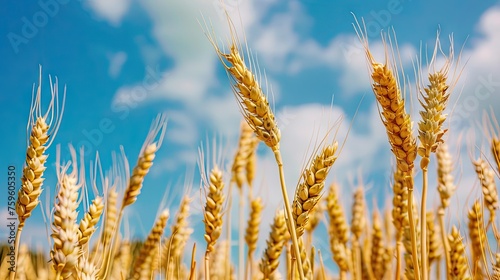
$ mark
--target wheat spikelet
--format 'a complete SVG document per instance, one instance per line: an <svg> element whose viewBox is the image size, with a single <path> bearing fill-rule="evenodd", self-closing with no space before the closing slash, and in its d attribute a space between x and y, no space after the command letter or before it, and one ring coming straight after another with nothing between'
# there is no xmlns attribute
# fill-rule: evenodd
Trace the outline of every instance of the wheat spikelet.
<svg viewBox="0 0 500 280"><path fill-rule="evenodd" d="M302 262L305 279L310 280L312 280L313 274L313 268L309 257L307 253L307 249L306 249L302 238L299 238L300 257Z"/></svg>
<svg viewBox="0 0 500 280"><path fill-rule="evenodd" d="M327 206L327 210L330 220L329 224L330 236L333 237L343 244L346 245L349 239L349 227L346 219L344 210L338 199L337 190L338 188L336 184L331 184L329 190L328 194L326 198Z"/></svg>
<svg viewBox="0 0 500 280"><path fill-rule="evenodd" d="M393 200L392 221L396 230L396 238L398 242L403 234L404 228L408 227L409 222L408 217L408 190L404 186L404 180L403 173L399 170L396 169L393 175L394 176L393 191L394 195Z"/></svg>
<svg viewBox="0 0 500 280"><path fill-rule="evenodd" d="M84 257L81 257L76 268L77 279L82 280L96 280L97 278L97 271L95 265L88 259Z"/></svg>
<svg viewBox="0 0 500 280"><path fill-rule="evenodd" d="M454 225L452 228L452 232L449 234L448 239L450 247L450 271L449 271L451 279L458 279L469 280L471 279L467 271L468 269L467 264L467 260L465 252L465 246L462 241L462 238L457 228Z"/></svg>
<svg viewBox="0 0 500 280"><path fill-rule="evenodd" d="M398 77L394 73L387 61L383 64L375 61L369 49L366 29L364 33L359 25L356 31L363 45L370 69L372 82L373 80L372 88L381 110L380 115L387 132L389 142L397 161L397 168L405 173L410 174L414 166L414 161L416 157L417 153L416 139L412 136L412 123L409 114L406 113L405 104L398 81ZM387 46L384 41L384 45L387 54Z"/></svg>
<svg viewBox="0 0 500 280"><path fill-rule="evenodd" d="M248 255L251 256L256 249L258 240L260 221L261 223L261 217L262 211L264 207L262 203L262 199L259 197L251 201L250 208L251 206L250 215L248 221L248 225L246 231L245 240L247 244L248 248Z"/></svg>
<svg viewBox="0 0 500 280"><path fill-rule="evenodd" d="M325 146L319 154L315 156L309 167L304 171L301 183L297 186L294 200L292 205L293 211L293 217L296 226L297 238L303 235L305 226L308 222L310 212L316 205L320 198L324 188L324 182L332 165L333 165L336 159L335 153L338 145L336 141L334 144Z"/></svg>
<svg viewBox="0 0 500 280"><path fill-rule="evenodd" d="M79 245L82 246L88 242L91 236L96 230L96 226L99 221L104 208L103 198L98 196L93 200L87 213L85 213L82 219L79 224Z"/></svg>
<svg viewBox="0 0 500 280"><path fill-rule="evenodd" d="M273 224L271 226L271 230L269 236L267 240L267 246L264 251L263 256L261 260L260 269L263 275L263 279L270 279L271 275L275 272L279 264L279 259L282 252L285 240L285 234L287 231L287 229L284 212L280 211L275 215Z"/></svg>
<svg viewBox="0 0 500 280"><path fill-rule="evenodd" d="M385 251L382 228L382 223L381 218L379 212L375 210L373 213L372 226L371 251L370 260L373 273L375 279L383 279L385 273L387 268L387 264L384 259Z"/></svg>
<svg viewBox="0 0 500 280"><path fill-rule="evenodd" d="M20 223L18 231L23 228L26 219L30 217L32 212L39 202L39 197L42 191L41 187L44 181L43 174L46 168L45 165L48 155L45 154L46 149L51 145L50 137L54 138L57 133L63 114L63 107L59 109L58 90L58 85L57 78L53 85L50 79L51 91L51 99L50 104L44 115L41 111L41 70L40 68L39 84L30 109L30 117L28 122L29 132L29 144L27 148L25 164L23 168L23 174L21 178L21 185L16 203L16 211Z"/></svg>
<svg viewBox="0 0 500 280"><path fill-rule="evenodd" d="M419 112L422 118L418 125L419 129L419 138L420 142L417 150L419 155L422 157L421 164L422 169L427 168L430 160L429 158L431 153L435 153L439 145L444 142L442 138L447 130L440 128L445 120L447 115L442 112L446 109L446 107L450 94L449 87L447 83L448 73L451 60L453 57L453 47L450 50L450 56L441 70L433 73L429 73L428 79L430 84L424 89L420 88L420 96L419 101L424 110ZM433 56L432 63L433 65L435 63L436 55L436 51ZM437 40L435 52L439 45L439 40Z"/></svg>
<svg viewBox="0 0 500 280"><path fill-rule="evenodd" d="M191 198L186 194L182 199L179 208L174 224L171 227L171 236L167 240L164 245L162 252L162 263L167 270L167 265L171 262L173 263L181 260L186 243L193 230L189 228L189 224L188 220L190 208Z"/></svg>
<svg viewBox="0 0 500 280"><path fill-rule="evenodd" d="M444 210L448 207L450 198L456 190L456 186L453 181L454 179L452 174L453 168L453 164L451 156L448 151L447 143L442 143L437 149L436 153L438 166L437 168L438 178L438 191L440 196L441 202L441 206Z"/></svg>
<svg viewBox="0 0 500 280"><path fill-rule="evenodd" d="M427 233L428 237L427 239L429 243L428 250L428 258L429 266L431 266L434 262L438 262L441 257L442 252L441 247L442 249L442 242L441 244L440 234L437 227L435 225L435 219L434 212L428 210L427 215Z"/></svg>
<svg viewBox="0 0 500 280"><path fill-rule="evenodd" d="M364 192L362 187L360 187L354 192L354 196L352 210L351 231L353 235L354 239L359 240L364 229L366 222L365 216L364 197Z"/></svg>
<svg viewBox="0 0 500 280"><path fill-rule="evenodd" d="M482 276L483 272L480 264L482 260L485 253L485 249L487 245L486 233L484 227L484 222L483 217L482 206L479 200L475 200L474 204L468 213L468 226L472 256L473 269L472 269L474 277L477 275Z"/></svg>
<svg viewBox="0 0 500 280"><path fill-rule="evenodd" d="M130 243L126 241L120 243L119 250L114 259L112 268L110 276L110 279L117 280L125 279L129 274L130 266L132 262L131 247Z"/></svg>
<svg viewBox="0 0 500 280"><path fill-rule="evenodd" d="M251 181L248 180L245 171L247 174L247 167L249 164L249 159L253 153L253 142L255 142L255 137L252 129L246 121L242 121L240 127L240 136L237 151L234 158L232 168L232 182L233 180L240 189L246 181L249 185Z"/></svg>
<svg viewBox="0 0 500 280"><path fill-rule="evenodd" d="M494 171L490 167L486 161L481 158L473 162L475 169L477 175L481 183L484 200L484 204L488 209L490 213L489 221L493 221L495 216L495 211L499 208L499 204L498 199L499 201L497 190L494 178Z"/></svg>
<svg viewBox="0 0 500 280"><path fill-rule="evenodd" d="M54 243L53 248L50 253L54 269L58 275L66 279L73 273L73 268L77 265L79 256L78 236L79 230L77 223L76 224L79 190L81 186L78 182L76 163L73 163L73 171L67 175L64 167L58 175L58 192L56 201L54 205L54 210L51 236ZM75 159L76 155L72 157Z"/></svg>
<svg viewBox="0 0 500 280"><path fill-rule="evenodd" d="M168 209L165 209L156 220L155 224L152 229L142 247L138 255L135 260L133 271L133 275L135 279L147 276L145 277L149 278L151 277L150 272L151 266L153 262L153 257L160 243L163 232L169 217L169 213Z"/></svg>
<svg viewBox="0 0 500 280"><path fill-rule="evenodd" d="M497 166L497 169L500 175L500 139L496 137L492 137L491 142L491 151L492 153Z"/></svg>
<svg viewBox="0 0 500 280"><path fill-rule="evenodd" d="M234 96L237 98L242 113L245 120L253 130L258 138L274 151L279 149L279 145L281 134L276 122L275 117L270 107L267 99L261 88L260 83L253 72L252 65L248 68L244 59L240 54L240 50L236 39L233 33L229 48L230 52L226 54L222 52L215 42L214 36L209 36L209 39L221 61L224 67L232 79Z"/></svg>
<svg viewBox="0 0 500 280"><path fill-rule="evenodd" d="M164 137L166 126L166 118L160 114L152 124L147 137L141 149L137 163L133 170L123 197L123 199L121 207L122 209L129 205L133 204L136 200L141 191L144 179L144 178L153 164L155 154L161 145ZM157 143L153 141L158 137Z"/></svg>
<svg viewBox="0 0 500 280"><path fill-rule="evenodd" d="M257 149L260 142L257 138L254 137L252 142L251 143L251 151L247 159L245 169L246 167L246 179L249 186L252 187L254 178L255 178L256 169L257 161Z"/></svg>
<svg viewBox="0 0 500 280"><path fill-rule="evenodd" d="M495 261L492 268L493 272L491 278L491 280L500 280L500 253L496 253L495 256Z"/></svg>
<svg viewBox="0 0 500 280"><path fill-rule="evenodd" d="M107 197L106 201L105 208L104 224L101 238L100 240L103 248L110 245L117 225L118 209L117 201L118 197L118 193L115 187L111 187L113 188L108 189Z"/></svg>
<svg viewBox="0 0 500 280"><path fill-rule="evenodd" d="M224 202L224 195L223 191L224 187L224 183L222 177L222 171L216 166L210 171L209 180L204 179L205 186L208 191L206 199L205 211L204 212L205 233L204 237L207 243L207 252L213 251L215 245L222 231L222 210Z"/></svg>

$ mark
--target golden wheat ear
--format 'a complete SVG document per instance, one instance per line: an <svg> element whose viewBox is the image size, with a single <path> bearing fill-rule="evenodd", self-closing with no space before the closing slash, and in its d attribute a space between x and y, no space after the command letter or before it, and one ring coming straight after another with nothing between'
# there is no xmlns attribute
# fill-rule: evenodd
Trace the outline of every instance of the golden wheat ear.
<svg viewBox="0 0 500 280"><path fill-rule="evenodd" d="M25 162L21 179L21 184L16 202L16 212L18 216L19 224L17 228L15 243L15 257L18 252L22 233L26 220L30 217L34 209L38 206L44 180L43 174L46 168L46 162L49 155L45 152L50 146L56 135L63 117L65 96L65 89L62 98L62 102L59 101L58 81L56 77L54 84L49 75L49 80L51 91L51 96L49 104L43 113L42 104L42 96L41 87L42 73L40 68L39 81L36 93L33 86L33 95L27 127L28 137L28 145L25 158ZM15 276L15 271L10 274L12 280Z"/></svg>
<svg viewBox="0 0 500 280"><path fill-rule="evenodd" d="M78 264L79 257L81 253L79 243L79 228L77 222L77 218L78 214L77 209L79 205L79 191L83 184L83 179L79 173L79 168L76 162L76 151L70 146L72 157L72 163L62 166L58 166L58 188L56 200L54 204L53 220L52 225L52 232L51 236L53 241L53 248L50 253L53 267L56 272L56 279L68 279L73 273L74 269ZM72 169L71 172L67 172L70 165Z"/></svg>

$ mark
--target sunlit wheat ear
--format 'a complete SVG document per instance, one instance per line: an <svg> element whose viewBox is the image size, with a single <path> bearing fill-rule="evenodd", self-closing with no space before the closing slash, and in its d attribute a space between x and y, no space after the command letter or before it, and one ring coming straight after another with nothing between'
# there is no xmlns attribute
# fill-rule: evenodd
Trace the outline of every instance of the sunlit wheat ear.
<svg viewBox="0 0 500 280"><path fill-rule="evenodd" d="M429 85L424 88L423 85L419 85L420 96L419 101L424 110L419 112L422 118L418 125L420 144L419 142L418 153L422 158L421 163L421 169L426 169L430 161L430 154L435 152L439 145L444 142L442 138L447 130L441 127L447 116L444 112L446 108L451 91L450 84L448 81L448 75L454 59L453 44L451 44L449 54L442 68L436 71L435 67L438 51L441 47L438 37L434 50L430 65L431 71L428 76ZM422 78L419 74L419 83L422 83ZM456 81L452 81L451 86L453 87Z"/></svg>
<svg viewBox="0 0 500 280"><path fill-rule="evenodd" d="M472 254L472 269L473 275L483 276L483 271L481 266L485 250L488 247L484 225L483 212L482 205L479 200L475 200L474 204L468 213L468 226L470 242Z"/></svg>
<svg viewBox="0 0 500 280"><path fill-rule="evenodd" d="M337 192L338 188L336 184L331 184L326 198L327 212L330 219L329 222L329 231L330 237L335 239L345 246L346 246L349 239L349 227L343 207L339 200Z"/></svg>
<svg viewBox="0 0 500 280"><path fill-rule="evenodd" d="M151 277L150 272L150 268L152 264L153 254L156 253L162 237L167 221L169 217L169 212L166 208L160 215L157 219L151 231L147 237L140 251L135 260L133 271L133 275L134 279L142 279L147 275L144 279L148 279Z"/></svg>
<svg viewBox="0 0 500 280"><path fill-rule="evenodd" d="M471 279L468 272L468 267L465 249L465 245L463 243L462 238L457 228L453 225L451 233L448 235L448 239L450 247L450 271L449 271L451 279L460 279L469 280Z"/></svg>
<svg viewBox="0 0 500 280"><path fill-rule="evenodd" d="M359 187L354 193L353 203L352 210L351 231L355 239L359 240L366 224L365 213L364 191L362 187Z"/></svg>
<svg viewBox="0 0 500 280"><path fill-rule="evenodd" d="M204 177L203 181L204 183L204 187L207 192L206 199L206 203L204 211L204 215L205 233L204 237L207 243L206 253L212 252L217 241L221 234L223 220L222 220L224 201L224 184L222 171L215 165L209 173L209 178Z"/></svg>
<svg viewBox="0 0 500 280"><path fill-rule="evenodd" d="M117 202L118 196L118 192L116 191L116 187L112 187L108 189L106 201L105 206L105 211L102 234L101 237L100 242L103 248L110 246L117 224L118 208Z"/></svg>
<svg viewBox="0 0 500 280"><path fill-rule="evenodd" d="M397 68L396 62L389 63L388 45L384 40L384 45L386 53L386 63L378 63L373 57L369 49L367 33L358 25L355 29L362 44L366 55L370 71L370 75L373 83L372 88L379 106L381 119L385 127L392 150L396 158L396 167L403 172L410 174L414 166L414 161L417 154L417 149L416 140L412 134L412 122L409 114L406 113L405 106L405 102L398 79ZM396 54L392 53L392 61Z"/></svg>
<svg viewBox="0 0 500 280"><path fill-rule="evenodd" d="M456 189L456 185L454 183L454 179L452 174L453 170L453 162L450 154L448 151L448 147L446 143L442 143L437 149L436 156L437 156L438 190L441 201L441 206L444 210L448 207L451 196L453 195Z"/></svg>
<svg viewBox="0 0 500 280"><path fill-rule="evenodd" d="M271 226L271 230L269 236L267 240L267 245L262 257L260 265L260 270L263 274L263 279L270 279L271 275L275 272L279 265L280 258L283 248L285 240L285 234L287 230L286 222L285 220L284 211L280 211L275 215L273 224Z"/></svg>
<svg viewBox="0 0 500 280"><path fill-rule="evenodd" d="M292 207L293 211L293 218L296 225L297 237L302 236L309 219L309 213L315 206L319 200L323 192L325 181L329 171L337 158L335 154L338 146L337 142L333 143L333 144L325 146L314 158L307 169L304 170L301 181L297 187Z"/></svg>
<svg viewBox="0 0 500 280"><path fill-rule="evenodd" d="M137 200L137 196L140 194L144 179L153 163L154 158L157 151L161 145L165 134L167 122L165 115L159 115L153 123L140 152L136 166L134 168L123 197L123 201L121 207L122 209L129 205L133 204Z"/></svg>
<svg viewBox="0 0 500 280"><path fill-rule="evenodd" d="M97 276L97 270L95 266L90 260L85 257L81 257L75 270L76 270L77 278L75 279L82 280L94 280L98 279Z"/></svg>
<svg viewBox="0 0 500 280"><path fill-rule="evenodd" d="M258 69L251 69L257 65L251 60L249 67L244 58L240 54L242 50L237 37L234 33L234 27L229 19L231 31L231 40L228 44L229 53L225 53L219 48L214 34L207 35L219 58L231 79L234 94L238 101L243 116L258 138L274 151L279 149L279 145L281 134L276 122L274 114L265 95L262 90L258 78L254 75ZM247 50L248 57L251 57Z"/></svg>
<svg viewBox="0 0 500 280"><path fill-rule="evenodd" d="M162 263L166 269L169 262L174 262L181 261L186 243L188 241L189 237L193 231L189 226L188 218L190 214L190 204L192 199L186 194L182 199L177 212L175 220L171 227L171 234L169 238L165 241L162 252Z"/></svg>
<svg viewBox="0 0 500 280"><path fill-rule="evenodd" d="M39 197L42 191L41 187L44 181L43 174L46 168L45 165L48 155L45 154L46 149L52 144L49 138L53 139L57 133L63 115L64 103L60 107L58 95L58 84L57 77L54 84L50 79L51 95L51 100L45 113L42 112L42 107L41 100L42 96L41 91L41 70L40 72L39 83L36 94L33 97L28 124L29 138L29 142L26 154L26 161L23 170L23 174L21 178L21 187L19 190L16 205L16 210L20 224L18 229L22 229L26 220L31 214L33 210L39 203Z"/></svg>
<svg viewBox="0 0 500 280"><path fill-rule="evenodd" d="M248 248L248 254L250 257L257 248L257 244L262 211L264 207L262 203L262 198L258 197L251 201L250 206L250 214L247 225L248 225L246 231L245 238Z"/></svg>
<svg viewBox="0 0 500 280"><path fill-rule="evenodd" d="M435 217L434 212L428 210L427 215L427 233L428 237L427 239L429 243L428 250L428 260L430 266L435 262L438 262L441 257L442 253L442 244L439 229L436 225Z"/></svg>
<svg viewBox="0 0 500 280"><path fill-rule="evenodd" d="M83 182L78 182L78 171L76 163L73 162L71 173L67 173L67 167L60 167L61 170L58 171L58 188L56 200L54 206L54 210L51 236L54 243L50 253L53 266L58 276L66 279L70 277L74 268L77 264L80 252L79 241L79 230L77 222L77 214L79 191ZM76 154L73 149L73 161L77 160L76 159Z"/></svg>
<svg viewBox="0 0 500 280"><path fill-rule="evenodd" d="M246 121L242 121L240 127L240 135L239 139L238 148L233 161L232 170L232 181L234 181L239 188L242 188L243 184L248 181L246 175L249 158L253 153L253 149L254 143L256 139L253 131Z"/></svg>
<svg viewBox="0 0 500 280"><path fill-rule="evenodd" d="M476 173L481 183L484 200L484 205L488 208L490 215L489 221L493 221L495 216L495 212L499 207L499 199L495 181L495 176L494 172L489 165L484 159L480 158L473 162Z"/></svg>
<svg viewBox="0 0 500 280"><path fill-rule="evenodd" d="M87 213L85 213L82 219L79 224L79 245L82 246L87 243L92 235L96 231L96 226L99 221L104 209L104 205L103 198L98 196L92 202Z"/></svg>
<svg viewBox="0 0 500 280"><path fill-rule="evenodd" d="M383 279L384 275L386 272L388 264L385 260L385 255L386 249L384 243L384 239L382 227L382 220L378 211L376 209L373 213L372 227L371 248L371 252L370 259L373 275L377 279Z"/></svg>

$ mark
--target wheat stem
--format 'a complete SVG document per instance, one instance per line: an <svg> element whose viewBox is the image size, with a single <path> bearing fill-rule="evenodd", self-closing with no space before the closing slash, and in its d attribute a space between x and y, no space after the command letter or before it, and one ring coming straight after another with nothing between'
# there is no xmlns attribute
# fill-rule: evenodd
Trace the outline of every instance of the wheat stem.
<svg viewBox="0 0 500 280"><path fill-rule="evenodd" d="M293 218L292 209L288 197L287 193L285 180L284 175L283 165L281 155L279 148L277 149L273 149L275 156L276 162L278 166L280 179L280 184L285 206L287 225L288 225L288 229L291 235L293 250L294 254L292 254L292 266L296 261L298 265L299 276L301 280L304 280L304 273L301 259L296 257L300 255L300 250L296 232L295 225Z"/></svg>

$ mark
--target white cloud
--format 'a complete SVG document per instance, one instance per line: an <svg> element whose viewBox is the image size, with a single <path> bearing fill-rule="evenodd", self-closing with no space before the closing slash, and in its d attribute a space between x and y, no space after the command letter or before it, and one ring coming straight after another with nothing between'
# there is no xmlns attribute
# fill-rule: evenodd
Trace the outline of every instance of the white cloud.
<svg viewBox="0 0 500 280"><path fill-rule="evenodd" d="M130 4L131 0L87 0L88 5L95 13L99 18L103 18L113 25L116 26L120 25L122 19L128 11Z"/></svg>
<svg viewBox="0 0 500 280"><path fill-rule="evenodd" d="M110 77L115 78L119 75L121 71L123 66L127 59L127 55L125 52L121 51L116 53L110 54L108 55L109 63L108 73Z"/></svg>

